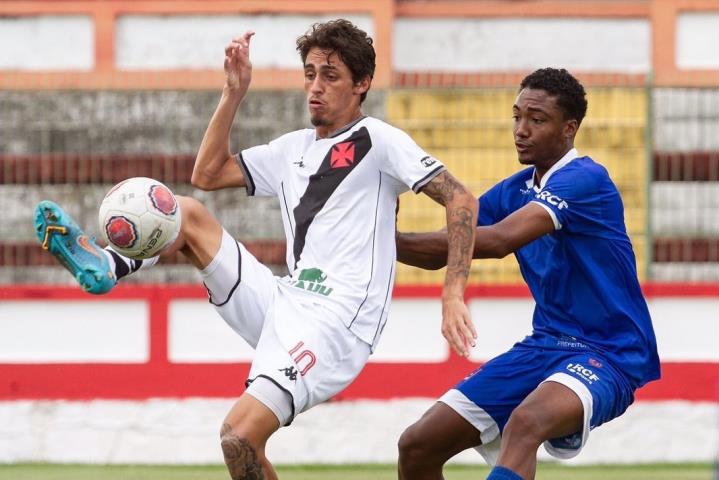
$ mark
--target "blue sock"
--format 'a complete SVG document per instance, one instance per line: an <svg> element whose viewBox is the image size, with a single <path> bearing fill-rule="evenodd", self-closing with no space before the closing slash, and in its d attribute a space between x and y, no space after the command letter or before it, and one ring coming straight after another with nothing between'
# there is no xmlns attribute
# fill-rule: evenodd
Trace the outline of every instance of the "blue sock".
<svg viewBox="0 0 719 480"><path fill-rule="evenodd" d="M523 478L509 469L505 467L501 466L495 466L491 471L489 475L486 480L523 480Z"/></svg>

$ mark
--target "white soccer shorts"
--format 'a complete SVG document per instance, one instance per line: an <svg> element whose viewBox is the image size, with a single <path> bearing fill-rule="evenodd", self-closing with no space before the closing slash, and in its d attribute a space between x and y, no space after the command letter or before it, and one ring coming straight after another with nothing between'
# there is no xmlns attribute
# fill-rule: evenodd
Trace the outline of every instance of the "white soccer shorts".
<svg viewBox="0 0 719 480"><path fill-rule="evenodd" d="M295 415L329 399L347 387L362 370L370 354L370 346L347 329L340 318L322 305L311 303L277 287L279 279L225 231L217 256L201 273L211 301L224 320L256 350L248 381L264 377L293 399L288 409L277 405L283 398L267 394L266 382L260 382L262 389L254 396L274 412L282 425L290 424ZM252 395L254 390L251 385L246 392Z"/></svg>

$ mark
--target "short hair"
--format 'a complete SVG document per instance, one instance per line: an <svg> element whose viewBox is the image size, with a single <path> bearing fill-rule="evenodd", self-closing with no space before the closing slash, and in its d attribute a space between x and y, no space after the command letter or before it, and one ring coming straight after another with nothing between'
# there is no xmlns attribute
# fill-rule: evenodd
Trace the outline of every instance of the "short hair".
<svg viewBox="0 0 719 480"><path fill-rule="evenodd" d="M316 23L312 25L311 29L297 39L296 43L298 51L304 64L310 50L315 47L335 53L349 69L352 75L353 82L357 83L366 77L373 78L375 67L375 60L376 56L372 38L349 21L344 19L337 19L321 23ZM361 95L360 103L366 99L367 91Z"/></svg>
<svg viewBox="0 0 719 480"><path fill-rule="evenodd" d="M557 103L563 113L565 119L575 119L580 125L586 113L587 107L586 93L581 83L565 69L547 68L543 68L534 71L523 79L520 86L520 91L525 88L545 90L549 94L557 97Z"/></svg>

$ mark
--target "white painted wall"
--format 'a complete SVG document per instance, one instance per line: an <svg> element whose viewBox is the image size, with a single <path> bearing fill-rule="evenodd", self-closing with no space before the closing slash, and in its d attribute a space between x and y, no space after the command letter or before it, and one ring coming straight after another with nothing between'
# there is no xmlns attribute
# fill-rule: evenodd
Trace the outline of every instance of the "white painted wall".
<svg viewBox="0 0 719 480"><path fill-rule="evenodd" d="M473 19L451 18L424 19L418 18L397 18L395 25L393 43L393 66L400 71L438 71L460 72L523 71L542 66L565 66L573 71L643 73L650 71L651 59L650 21L643 19L521 18L487 18ZM296 38L307 30L312 23L339 17L347 18L373 36L374 26L370 14L337 14L329 15L125 15L118 18L116 29L116 66L122 70L217 69L222 67L223 49L231 38L251 29L256 30L252 50L252 63L259 68L300 68L299 59L294 47ZM61 16L0 17L0 69L43 70L90 70L94 66L93 23L89 16ZM708 20L700 16L685 15L680 17L678 59L688 65L719 63L711 48L717 31L710 14Z"/></svg>
<svg viewBox="0 0 719 480"><path fill-rule="evenodd" d="M151 400L142 402L101 401L79 402L53 401L34 401L0 402L0 462L158 463L169 464L223 463L218 439L221 422L235 399L187 399L183 400ZM298 416L290 427L281 429L268 443L267 456L276 464L317 463L395 463L397 458L397 441L403 429L418 419L435 399L420 398L386 401L354 401L325 403ZM623 416L593 431L583 452L569 463L711 462L719 450L719 407L716 403L660 402L641 402L632 406ZM453 463L482 463L481 457L475 451L467 451L454 458ZM540 460L551 458L540 449Z"/></svg>
<svg viewBox="0 0 719 480"><path fill-rule="evenodd" d="M0 17L0 69L37 71L70 70L91 70L94 66L94 26L91 17L78 15L40 15L42 16Z"/></svg>
<svg viewBox="0 0 719 480"><path fill-rule="evenodd" d="M217 438L220 424L235 399L193 399L153 399L145 401L28 401L0 402L0 462L180 463L218 463L222 461ZM82 302L0 302L0 362L107 361L145 361L147 353L148 309L142 301ZM323 404L298 417L290 428L282 429L268 446L268 454L276 463L396 462L396 442L404 428L417 420L435 399L423 398L386 401L342 401ZM719 402L638 402L623 416L594 431L584 452L573 463L611 463L711 461L719 450ZM666 361L718 361L719 352L716 348L716 313L719 309L719 298L662 298L650 300L661 356ZM170 305L169 344L172 362L241 361L251 358L251 350L223 323L206 300L175 300ZM439 331L440 304L436 299L396 299L374 361L444 361L449 351ZM479 331L479 344L472 359L481 361L506 349L529 330L532 302L528 299L485 299L470 301L470 309ZM453 460L460 463L481 463L480 457L471 450ZM542 451L539 458L550 458Z"/></svg>
<svg viewBox="0 0 719 480"><path fill-rule="evenodd" d="M719 56L716 51L719 44L719 13L710 11L680 13L677 20L675 57L678 68L683 69L714 69L719 68Z"/></svg>
<svg viewBox="0 0 719 480"><path fill-rule="evenodd" d="M398 18L395 23L393 46L393 66L400 71L490 72L495 71L523 71L548 66L563 66L571 71L645 73L651 69L651 44L650 21L642 19L616 19L544 18L540 19L518 18L484 18L476 19L454 18L430 19Z"/></svg>
<svg viewBox="0 0 719 480"><path fill-rule="evenodd" d="M253 359L254 350L221 319L210 302L194 300L177 300L170 303L168 314L168 357L171 362L186 363L249 362Z"/></svg>
<svg viewBox="0 0 719 480"><path fill-rule="evenodd" d="M251 42L251 60L255 68L282 68L301 69L301 61L295 49L296 38L306 32L313 23L341 17L350 20L373 37L374 31L372 19L369 15L336 14L331 16L325 15L128 15L118 18L116 40L116 60L118 68L123 70L204 69L221 69L223 64L224 48L232 38L244 34L248 29L256 32Z"/></svg>
<svg viewBox="0 0 719 480"><path fill-rule="evenodd" d="M86 362L135 363L147 362L149 355L149 336L148 305L143 301L107 301L97 302L75 301L34 301L30 302L2 301L0 305L0 363L82 363Z"/></svg>
<svg viewBox="0 0 719 480"><path fill-rule="evenodd" d="M476 347L470 352L470 359L474 361L486 361L508 350L513 345L531 332L531 323L534 306L534 301L530 299L515 298L503 299L487 299L474 299L468 304L478 335Z"/></svg>
<svg viewBox="0 0 719 480"><path fill-rule="evenodd" d="M719 298L673 297L649 300L648 305L653 318L662 361L719 361L719 351L716 347L717 335L696 332L716 332L716 314L719 310ZM397 298L393 300L388 322L371 362L444 362L449 354L448 345L441 335L441 305L439 299L409 299ZM206 300L185 300L180 303L171 301L170 316L170 348L172 361L229 361L233 358L251 360L251 351L227 326ZM471 354L472 361L485 361L505 351L531 331L531 320L534 302L528 298L493 299L481 298L469 301L469 307L478 332L478 342Z"/></svg>
<svg viewBox="0 0 719 480"><path fill-rule="evenodd" d="M389 317L384 329L379 346L370 358L370 362L442 362L448 359L449 349L446 343L437 340L441 327L441 304L433 299L417 299L410 301L393 301L390 306Z"/></svg>
<svg viewBox="0 0 719 480"><path fill-rule="evenodd" d="M63 302L13 301L0 303L0 363L109 362L145 362L149 355L149 309L143 301L81 302ZM170 361L181 363L233 362L252 361L253 350L230 329L206 300L172 300L169 310L168 343ZM648 301L663 361L719 361L719 351L716 347L716 326L719 298L663 297ZM398 299L393 301L388 322L375 354L371 358L371 362L444 362L449 354L449 348L440 331L441 305L438 299ZM469 301L469 307L478 332L478 343L471 353L472 361L485 361L505 351L530 332L533 301L528 298L497 299L482 298Z"/></svg>

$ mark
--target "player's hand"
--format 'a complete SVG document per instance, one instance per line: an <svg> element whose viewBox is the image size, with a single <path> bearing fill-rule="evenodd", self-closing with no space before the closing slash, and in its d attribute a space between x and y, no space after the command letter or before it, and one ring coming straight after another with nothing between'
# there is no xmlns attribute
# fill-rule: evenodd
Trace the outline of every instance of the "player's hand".
<svg viewBox="0 0 719 480"><path fill-rule="evenodd" d="M243 35L239 37L234 38L225 48L224 69L226 77L226 87L232 90L246 91L251 81L252 67L249 57L250 41L255 32L250 30Z"/></svg>
<svg viewBox="0 0 719 480"><path fill-rule="evenodd" d="M477 334L468 309L461 297L451 297L442 301L443 309L442 334L456 353L463 357L468 357L470 348L476 345Z"/></svg>

